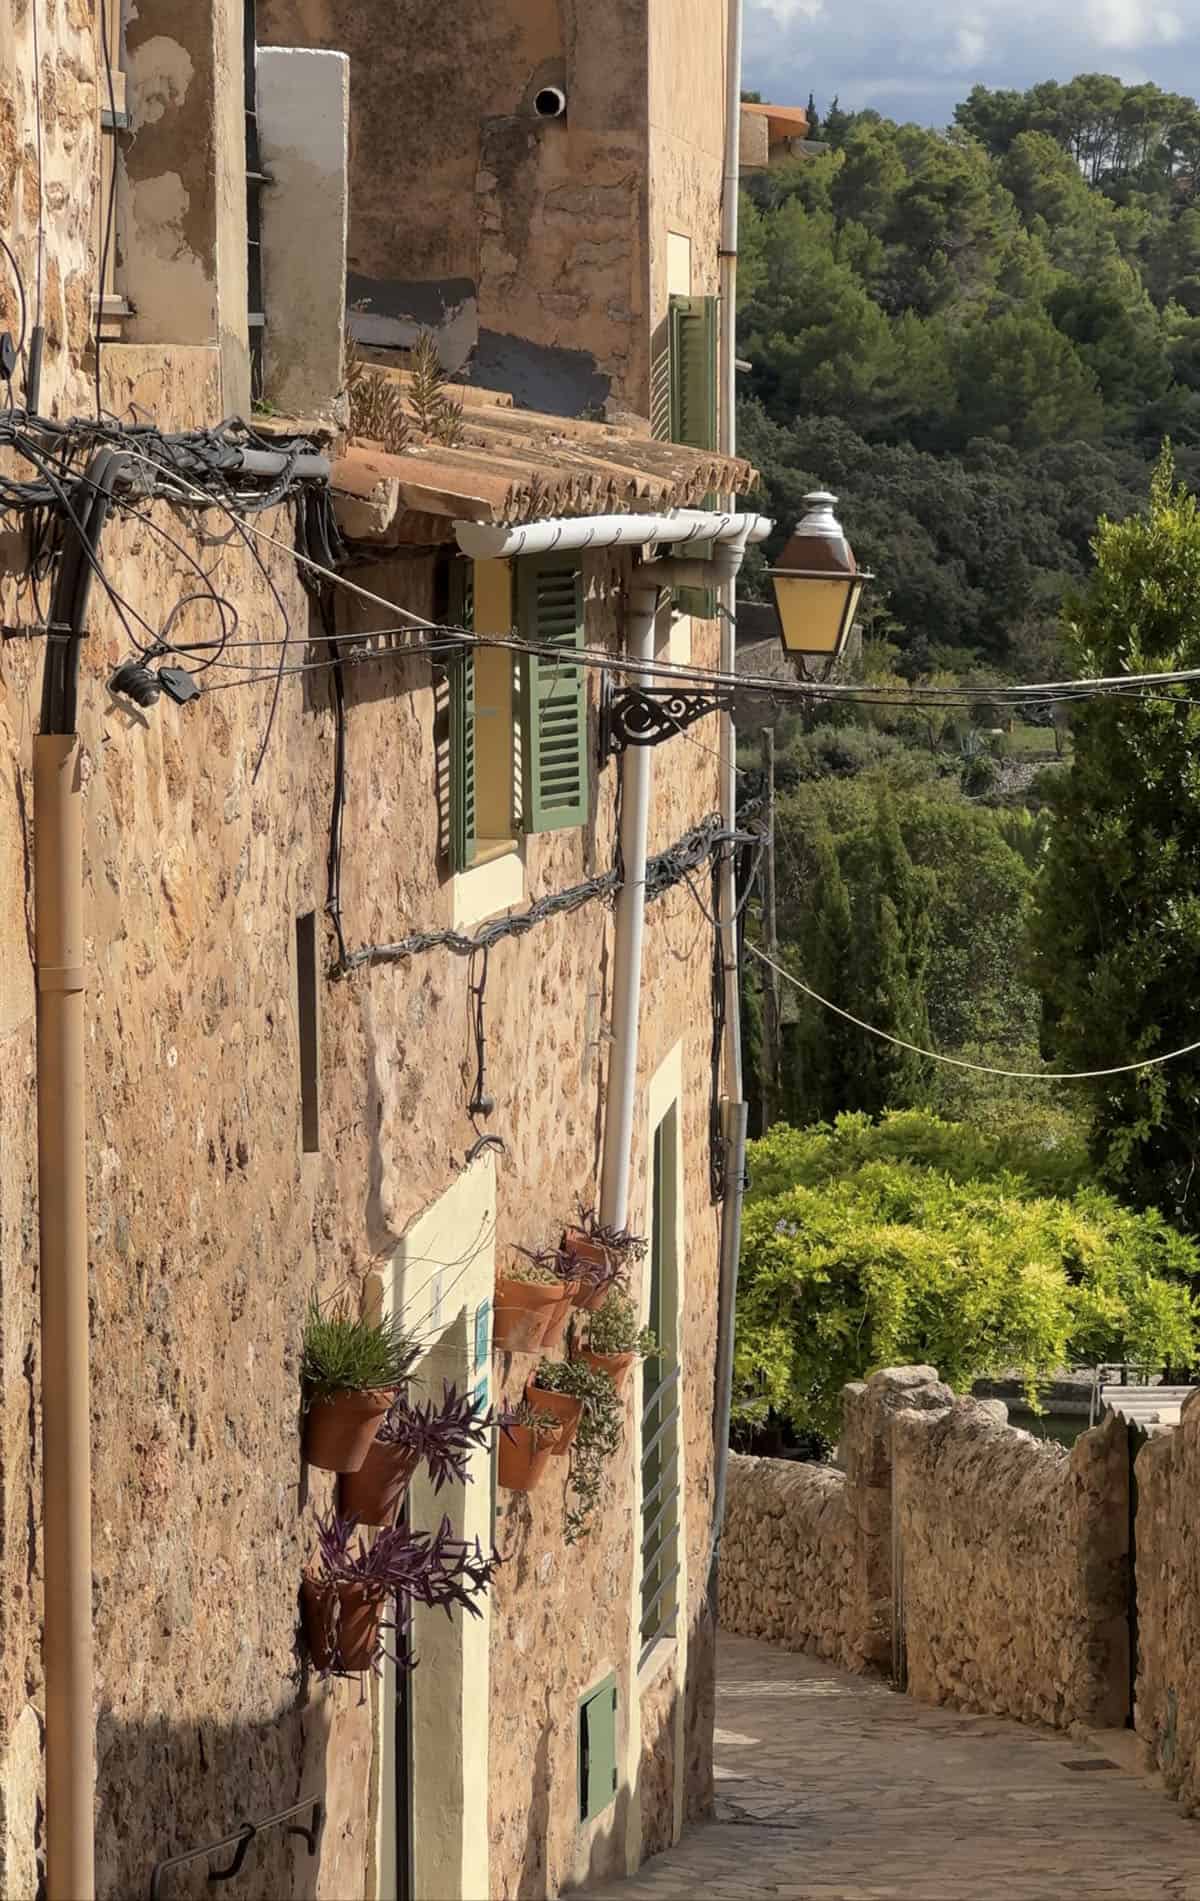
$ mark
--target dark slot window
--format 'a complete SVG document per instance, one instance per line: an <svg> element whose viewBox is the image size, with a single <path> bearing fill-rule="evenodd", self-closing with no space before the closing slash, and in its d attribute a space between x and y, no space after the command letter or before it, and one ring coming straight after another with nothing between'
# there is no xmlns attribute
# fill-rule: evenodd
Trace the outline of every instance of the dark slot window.
<svg viewBox="0 0 1200 1901"><path fill-rule="evenodd" d="M302 1145L305 1153L316 1153L320 1148L319 1107L319 1027L316 914L310 911L296 920L297 986L298 1003Z"/></svg>

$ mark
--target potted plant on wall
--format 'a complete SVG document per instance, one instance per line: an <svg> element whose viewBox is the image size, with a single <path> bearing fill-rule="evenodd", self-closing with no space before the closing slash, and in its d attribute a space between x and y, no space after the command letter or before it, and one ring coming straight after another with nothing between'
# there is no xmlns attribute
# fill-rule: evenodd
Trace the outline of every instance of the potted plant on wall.
<svg viewBox="0 0 1200 1901"><path fill-rule="evenodd" d="M598 1308L614 1287L624 1291L628 1286L631 1267L645 1257L648 1247L646 1239L627 1230L601 1223L592 1209L582 1208L579 1225L566 1229L561 1246L577 1263L577 1272L582 1283L581 1292L576 1304L590 1312Z"/></svg>
<svg viewBox="0 0 1200 1901"><path fill-rule="evenodd" d="M301 1373L305 1408L304 1454L309 1464L334 1472L354 1472L362 1465L379 1426L401 1384L406 1380L419 1351L396 1318L369 1318L353 1313L347 1297L325 1308L313 1296L304 1327Z"/></svg>
<svg viewBox="0 0 1200 1901"><path fill-rule="evenodd" d="M636 1306L631 1298L614 1288L609 1292L600 1306L589 1315L587 1343L576 1351L576 1357L594 1369L606 1373L620 1391L635 1360L657 1355L658 1347L653 1330L639 1327Z"/></svg>
<svg viewBox="0 0 1200 1901"><path fill-rule="evenodd" d="M537 1411L551 1415L558 1423L560 1430L550 1450L553 1455L564 1455L569 1452L576 1436L583 1410L583 1401L578 1395L556 1389L555 1383L557 1362L543 1360L529 1382L526 1391L526 1399Z"/></svg>
<svg viewBox="0 0 1200 1901"><path fill-rule="evenodd" d="M388 1606L404 1628L413 1603L451 1610L456 1604L473 1616L481 1614L474 1599L488 1587L500 1558L484 1555L482 1547L455 1537L449 1520L444 1518L436 1533L416 1531L403 1525L385 1528L370 1544L348 1521L332 1517L318 1521L318 1549L314 1563L302 1578L301 1595L304 1630L313 1663L321 1674L351 1674L377 1666L381 1653ZM397 1660L405 1668L413 1664L401 1631Z"/></svg>
<svg viewBox="0 0 1200 1901"><path fill-rule="evenodd" d="M578 1359L542 1363L537 1372L538 1392L565 1394L583 1403L571 1453L569 1485L564 1505L563 1530L565 1543L574 1544L586 1533L601 1496L606 1465L620 1447L623 1437L623 1407L612 1377Z"/></svg>
<svg viewBox="0 0 1200 1901"><path fill-rule="evenodd" d="M343 1474L339 1482L340 1517L371 1526L391 1524L412 1476L421 1461L427 1465L435 1494L449 1481L467 1482L470 1452L487 1445L495 1422L494 1413L452 1384L444 1383L442 1399L416 1403L403 1391L397 1394L381 1423L360 1470Z"/></svg>
<svg viewBox="0 0 1200 1901"><path fill-rule="evenodd" d="M543 1346L560 1342L578 1289L578 1281L572 1277L572 1262L559 1250L531 1251L516 1247L511 1260L496 1282L493 1328L493 1344L508 1351L536 1351Z"/></svg>
<svg viewBox="0 0 1200 1901"><path fill-rule="evenodd" d="M527 1398L517 1408L500 1420L497 1475L499 1485L508 1490L529 1492L535 1489L544 1476L557 1439L561 1431L561 1422L553 1413L542 1411Z"/></svg>

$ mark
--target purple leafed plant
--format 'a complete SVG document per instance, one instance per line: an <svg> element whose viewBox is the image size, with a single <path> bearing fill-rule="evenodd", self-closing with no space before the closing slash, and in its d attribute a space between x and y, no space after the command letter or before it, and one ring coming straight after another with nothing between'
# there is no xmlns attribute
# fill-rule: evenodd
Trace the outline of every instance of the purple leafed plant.
<svg viewBox="0 0 1200 1901"><path fill-rule="evenodd" d="M460 1395L455 1385L445 1382L440 1404L431 1398L418 1405L401 1393L393 1403L377 1433L377 1442L406 1450L425 1461L436 1494L451 1479L463 1484L469 1480L468 1462L471 1450L487 1446L492 1428L499 1423L492 1409L485 1410L467 1392Z"/></svg>
<svg viewBox="0 0 1200 1901"><path fill-rule="evenodd" d="M648 1239L629 1230L612 1226L599 1221L595 1209L580 1207L579 1225L589 1238L617 1255L623 1264L623 1272L629 1263L643 1261L648 1251Z"/></svg>
<svg viewBox="0 0 1200 1901"><path fill-rule="evenodd" d="M482 1614L473 1599L488 1588L500 1559L495 1552L486 1557L477 1538L472 1544L455 1536L449 1519L444 1517L436 1533L416 1531L404 1524L381 1529L371 1544L357 1531L356 1522L332 1516L318 1520L318 1584L362 1584L368 1597L380 1601L396 1595L403 1605L418 1603L450 1613L456 1604L474 1617Z"/></svg>

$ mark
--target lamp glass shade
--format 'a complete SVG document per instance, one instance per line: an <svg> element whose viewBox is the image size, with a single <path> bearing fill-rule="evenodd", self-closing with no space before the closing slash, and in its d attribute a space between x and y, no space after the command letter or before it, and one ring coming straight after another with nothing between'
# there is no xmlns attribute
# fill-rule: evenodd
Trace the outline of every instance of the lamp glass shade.
<svg viewBox="0 0 1200 1901"><path fill-rule="evenodd" d="M775 571L772 578L783 644L786 651L835 656L840 652L853 624L863 584L858 575L785 574Z"/></svg>

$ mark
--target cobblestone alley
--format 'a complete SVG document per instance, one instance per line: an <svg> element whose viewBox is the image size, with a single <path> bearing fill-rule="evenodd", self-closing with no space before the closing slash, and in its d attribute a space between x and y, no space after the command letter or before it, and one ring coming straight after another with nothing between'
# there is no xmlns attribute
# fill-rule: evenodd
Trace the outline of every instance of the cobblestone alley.
<svg viewBox="0 0 1200 1901"><path fill-rule="evenodd" d="M1188 1821L1162 1792L1111 1760L1133 1749L1124 1735L1080 1743L1063 1734L917 1704L876 1682L847 1674L823 1662L745 1638L721 1637L716 1736L717 1820L690 1832L677 1849L647 1864L634 1879L589 1893L606 1901L666 1901L697 1894L714 1901L763 1896L778 1901L893 1901L955 1901L1001 1895L1005 1901L1054 1901L1072 1894L1126 1901L1200 1901L1200 1821Z"/></svg>

